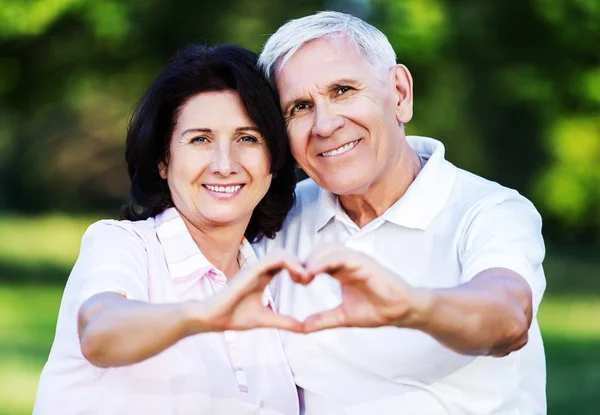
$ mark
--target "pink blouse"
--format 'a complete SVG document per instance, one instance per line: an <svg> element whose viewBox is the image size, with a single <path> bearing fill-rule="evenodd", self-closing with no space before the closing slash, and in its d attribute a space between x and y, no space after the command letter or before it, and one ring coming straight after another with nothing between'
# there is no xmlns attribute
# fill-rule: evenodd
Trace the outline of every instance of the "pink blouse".
<svg viewBox="0 0 600 415"><path fill-rule="evenodd" d="M59 313L55 338L48 360L41 374L34 410L34 414L291 414L299 413L297 390L281 345L278 331L274 329L258 329L246 331L200 334L186 338L154 357L131 366L103 369L93 366L82 356L77 333L77 312L82 303L95 294L102 292L121 292L131 299L157 304L206 299L226 286L226 277L207 260L194 242L178 212L172 207L155 218L137 222L104 220L90 226L83 238L79 257L67 282ZM257 260L252 247L245 239L240 246L239 259L241 265ZM265 304L272 302L267 289L264 299Z"/></svg>

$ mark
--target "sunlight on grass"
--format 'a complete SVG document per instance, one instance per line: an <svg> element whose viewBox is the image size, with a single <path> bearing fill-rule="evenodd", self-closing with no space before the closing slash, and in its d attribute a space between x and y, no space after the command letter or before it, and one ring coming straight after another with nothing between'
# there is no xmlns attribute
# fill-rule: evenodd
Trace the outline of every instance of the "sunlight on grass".
<svg viewBox="0 0 600 415"><path fill-rule="evenodd" d="M0 365L3 369L0 372L0 413L5 414L22 414L31 413L35 396L40 371L41 367L32 364L26 360L22 359L8 361L0 357Z"/></svg>
<svg viewBox="0 0 600 415"><path fill-rule="evenodd" d="M15 287L0 287L0 366L2 370L0 374L0 413L13 415L31 413L40 372L47 357L53 339L57 315L63 288L56 286L19 286ZM600 341L600 302L593 298L548 296L544 301L539 311L538 318L546 340L560 340L575 345L593 341ZM562 371L561 362L553 362L550 358L548 362L549 370L556 366ZM553 399L549 395L549 403ZM32 309L31 304L37 305Z"/></svg>
<svg viewBox="0 0 600 415"><path fill-rule="evenodd" d="M584 298L572 296L548 297L543 301L538 314L538 320L544 334L545 338L551 337L560 339L583 340L600 340L600 297L594 297Z"/></svg>
<svg viewBox="0 0 600 415"><path fill-rule="evenodd" d="M37 217L15 216L0 216L0 260L21 263L25 266L34 263L47 263L59 266L72 266L78 254L81 238L86 228L98 218L90 217L74 217L56 214Z"/></svg>
<svg viewBox="0 0 600 415"><path fill-rule="evenodd" d="M0 287L0 328L4 328L0 332L0 345L7 341L4 337L10 335L10 339L13 344L20 342L26 343L31 342L37 343L48 341L49 334L53 334L63 290L63 287L26 286L28 287Z"/></svg>
<svg viewBox="0 0 600 415"><path fill-rule="evenodd" d="M31 413L33 403L41 370L47 358L53 339L58 311L63 289L59 287L28 286L30 287L0 287L0 413L14 415Z"/></svg>

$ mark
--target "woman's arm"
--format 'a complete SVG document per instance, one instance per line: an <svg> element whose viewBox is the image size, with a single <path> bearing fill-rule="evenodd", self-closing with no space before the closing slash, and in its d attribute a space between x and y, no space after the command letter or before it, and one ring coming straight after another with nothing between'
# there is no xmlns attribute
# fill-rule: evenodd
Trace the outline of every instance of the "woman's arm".
<svg viewBox="0 0 600 415"><path fill-rule="evenodd" d="M187 336L210 331L243 330L261 327L272 327L299 332L303 331L303 324L288 316L279 315L262 305L262 296L266 286L274 275L284 268L298 281L302 280L303 269L297 260L282 252L278 252L249 267L245 268L229 281L227 288L204 301L193 301L171 304L150 304L145 302L130 300L119 294L112 292L105 292L96 294L83 303L78 312L78 332L83 356L92 364L98 367L115 367L133 364L154 356Z"/></svg>
<svg viewBox="0 0 600 415"><path fill-rule="evenodd" d="M128 365L142 361L159 353L188 335L190 323L185 319L184 308L191 305L186 303L153 305L139 301L129 300L117 293L105 292L94 295L81 306L78 315L78 332L83 356L91 363L98 367L111 367Z"/></svg>

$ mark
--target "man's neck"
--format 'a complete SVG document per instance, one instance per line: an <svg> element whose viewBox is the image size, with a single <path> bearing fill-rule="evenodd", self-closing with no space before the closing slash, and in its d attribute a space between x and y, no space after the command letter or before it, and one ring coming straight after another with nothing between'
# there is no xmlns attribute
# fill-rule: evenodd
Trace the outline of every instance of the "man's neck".
<svg viewBox="0 0 600 415"><path fill-rule="evenodd" d="M417 176L421 169L421 163L418 156L405 140L397 159L390 159L389 164L384 170L377 181L372 183L364 193L356 194L340 195L339 198L342 206L352 221L359 227L363 227L381 215L404 195Z"/></svg>

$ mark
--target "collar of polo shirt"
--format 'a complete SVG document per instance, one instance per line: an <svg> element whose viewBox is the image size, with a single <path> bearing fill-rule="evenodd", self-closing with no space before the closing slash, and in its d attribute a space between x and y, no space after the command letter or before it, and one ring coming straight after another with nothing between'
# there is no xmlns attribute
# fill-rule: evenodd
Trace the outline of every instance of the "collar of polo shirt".
<svg viewBox="0 0 600 415"><path fill-rule="evenodd" d="M427 160L426 164L403 196L397 201L382 215L382 219L401 226L415 229L426 230L431 223L440 212L445 204L454 186L456 175L456 168L445 159L445 148L442 143L432 138L416 136L406 136L407 142L415 152ZM334 218L346 222L352 222L342 207L337 195L321 188L318 202L317 217L315 223L315 233L320 231Z"/></svg>

